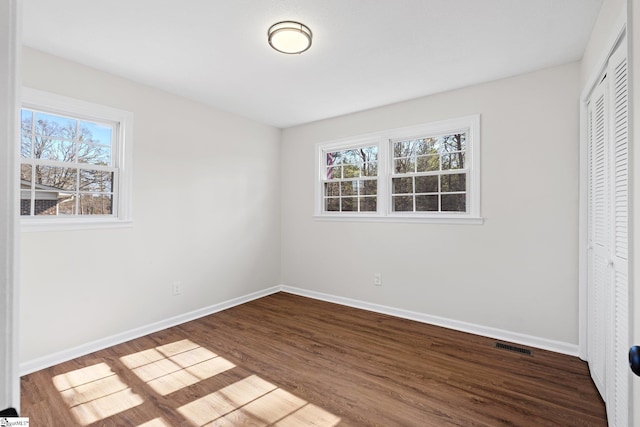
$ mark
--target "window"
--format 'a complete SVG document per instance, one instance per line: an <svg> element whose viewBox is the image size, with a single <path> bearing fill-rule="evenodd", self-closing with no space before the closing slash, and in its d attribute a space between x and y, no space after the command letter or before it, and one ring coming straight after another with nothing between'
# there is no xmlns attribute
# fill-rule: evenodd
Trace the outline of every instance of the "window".
<svg viewBox="0 0 640 427"><path fill-rule="evenodd" d="M399 212L466 212L466 178L468 171L465 166L467 132L459 132L453 134L392 141L393 164L392 185L392 211Z"/></svg>
<svg viewBox="0 0 640 427"><path fill-rule="evenodd" d="M23 101L20 120L21 135L20 142L20 215L26 228L38 229L56 227L70 228L120 225L131 220L130 199L131 113L30 89L23 89Z"/></svg>
<svg viewBox="0 0 640 427"><path fill-rule="evenodd" d="M475 115L407 128L389 130L370 135L332 142L318 144L316 148L318 159L318 179L316 203L316 217L324 219L419 221L480 223L479 206L480 201L479 168L479 116Z"/></svg>
<svg viewBox="0 0 640 427"><path fill-rule="evenodd" d="M324 200L324 210L328 212L375 212L377 208L378 147L373 144L348 149L324 152L324 170L325 176L323 196Z"/></svg>

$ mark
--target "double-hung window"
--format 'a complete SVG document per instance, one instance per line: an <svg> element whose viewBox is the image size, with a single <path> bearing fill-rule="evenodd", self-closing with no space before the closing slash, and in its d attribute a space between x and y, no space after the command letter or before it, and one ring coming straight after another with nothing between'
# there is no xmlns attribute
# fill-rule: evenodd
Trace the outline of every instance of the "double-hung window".
<svg viewBox="0 0 640 427"><path fill-rule="evenodd" d="M351 145L344 149L337 148L329 149L323 152L323 209L327 212L375 212L377 208L378 160L378 145L365 144Z"/></svg>
<svg viewBox="0 0 640 427"><path fill-rule="evenodd" d="M131 220L130 192L131 168L131 114L125 111L25 88L23 94L20 122L20 213L24 227L33 229L91 227L123 224Z"/></svg>
<svg viewBox="0 0 640 427"><path fill-rule="evenodd" d="M457 131L456 133L434 136L422 136L418 138L391 140L393 168L391 183L392 212L457 212L465 213L467 209L467 188L466 183L469 170L466 166L466 145L467 131Z"/></svg>
<svg viewBox="0 0 640 427"><path fill-rule="evenodd" d="M459 222L480 223L480 141L479 116L475 115L406 128L386 130L379 133L316 145L318 180L316 190L316 218L330 219Z"/></svg>

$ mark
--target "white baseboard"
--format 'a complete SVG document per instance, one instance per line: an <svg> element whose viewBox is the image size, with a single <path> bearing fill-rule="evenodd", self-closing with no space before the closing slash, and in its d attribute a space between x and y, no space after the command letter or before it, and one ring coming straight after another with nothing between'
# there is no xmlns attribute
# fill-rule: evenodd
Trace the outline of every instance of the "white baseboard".
<svg viewBox="0 0 640 427"><path fill-rule="evenodd" d="M24 375L103 349L171 327L203 317L280 291L282 286L275 286L273 287L229 300L157 322L87 343L76 347L39 358L24 362L20 364L20 376Z"/></svg>
<svg viewBox="0 0 640 427"><path fill-rule="evenodd" d="M20 376L24 375L109 347L218 312L269 295L282 291L293 294L398 317L501 340L578 357L578 345L566 343L504 330L401 309L303 289L284 285L280 285L239 297L151 324L97 340L66 350L46 356L21 363L20 368Z"/></svg>
<svg viewBox="0 0 640 427"><path fill-rule="evenodd" d="M546 350L577 357L579 353L577 345L514 332L445 318L371 303L353 299L282 285L281 290L288 293L339 304L416 321L483 336Z"/></svg>

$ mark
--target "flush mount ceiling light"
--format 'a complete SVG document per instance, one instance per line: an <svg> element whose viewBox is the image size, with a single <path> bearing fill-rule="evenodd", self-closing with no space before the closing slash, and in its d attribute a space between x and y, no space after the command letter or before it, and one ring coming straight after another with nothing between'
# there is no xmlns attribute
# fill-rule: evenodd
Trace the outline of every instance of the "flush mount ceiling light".
<svg viewBox="0 0 640 427"><path fill-rule="evenodd" d="M282 53L289 54L299 54L309 49L312 42L312 32L308 27L301 23L293 21L282 21L271 26L268 31L268 42L272 48Z"/></svg>

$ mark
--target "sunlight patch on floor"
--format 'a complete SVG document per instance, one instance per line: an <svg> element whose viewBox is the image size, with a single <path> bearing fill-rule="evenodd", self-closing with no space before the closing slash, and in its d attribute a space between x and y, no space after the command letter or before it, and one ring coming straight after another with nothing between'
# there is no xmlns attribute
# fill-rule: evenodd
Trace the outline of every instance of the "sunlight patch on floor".
<svg viewBox="0 0 640 427"><path fill-rule="evenodd" d="M339 424L341 420L341 418L313 404L307 404L304 407L275 423L274 426L281 427L295 427L306 426L329 427L333 427Z"/></svg>
<svg viewBox="0 0 640 427"><path fill-rule="evenodd" d="M246 425L270 425L294 412L305 405L305 401L296 397L290 393L278 388L248 403L247 404L216 420L216 424L245 426Z"/></svg>
<svg viewBox="0 0 640 427"><path fill-rule="evenodd" d="M156 392L164 396L219 374L235 367L234 364L212 352L188 340L183 340L178 342L158 347L122 357L121 361Z"/></svg>
<svg viewBox="0 0 640 427"><path fill-rule="evenodd" d="M143 399L132 391L106 363L102 363L72 371L68 373L55 376L53 380L55 386L78 422L83 425L88 425L132 408L143 403Z"/></svg>
<svg viewBox="0 0 640 427"><path fill-rule="evenodd" d="M195 426L259 426L276 425L285 427L292 426L311 425L321 427L332 427L340 423L340 418L331 414L256 376L253 375L181 407L177 410Z"/></svg>
<svg viewBox="0 0 640 427"><path fill-rule="evenodd" d="M277 387L263 380L256 375L252 375L242 380L221 389L215 392L191 402L178 408L178 412L194 423L197 426L202 426L223 416L277 388Z"/></svg>
<svg viewBox="0 0 640 427"><path fill-rule="evenodd" d="M166 422L163 418L159 417L139 425L136 427L172 427L172 425Z"/></svg>
<svg viewBox="0 0 640 427"><path fill-rule="evenodd" d="M340 422L340 418L255 375L250 376L176 408L165 408L179 414L193 426L265 426L296 427L301 426L334 427ZM121 363L160 396L165 396L234 368L234 364L213 352L186 339L120 357ZM144 403L144 399L133 391L109 365L103 362L53 377L53 383L75 418L84 427L101 421L106 424L107 418L129 411L136 411L136 407ZM168 427L172 426L162 416L145 422L137 427ZM127 380L137 382L132 376ZM166 403L173 401L170 395ZM140 382L136 387L144 387ZM127 417L126 413L118 417Z"/></svg>

